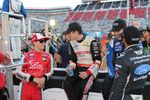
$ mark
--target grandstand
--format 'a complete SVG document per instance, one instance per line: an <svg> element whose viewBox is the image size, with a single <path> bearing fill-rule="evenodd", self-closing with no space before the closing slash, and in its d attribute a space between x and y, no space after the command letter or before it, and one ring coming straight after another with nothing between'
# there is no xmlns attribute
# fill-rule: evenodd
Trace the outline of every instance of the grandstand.
<svg viewBox="0 0 150 100"><path fill-rule="evenodd" d="M83 0L82 3L83 4L78 5L73 9L69 8L71 7L47 8L37 9L31 8L27 8L27 12L28 16L27 18L36 18L46 20L55 19L57 24L56 25L55 30L56 32L61 34L62 32L66 30L68 23L76 21L80 23L83 27L83 31L88 32L100 32L107 33L111 28L112 22L116 19L118 18L127 19L127 0L116 0L112 1L108 0L104 2L104 0ZM143 28L144 28L148 25L150 25L150 1L148 0L135 0L134 7L134 11L132 12L134 15L134 22L138 21L139 25ZM33 22L32 25L32 32L38 31L42 29L44 26L44 24L36 22Z"/></svg>
<svg viewBox="0 0 150 100"><path fill-rule="evenodd" d="M69 22L78 21L76 22L82 23L83 29L86 31L97 31L106 32L111 29L111 24L115 19L120 18L124 19L125 21L127 18L127 0L118 0L110 1L108 0L104 2L99 0L93 0L93 3L92 0L83 0L83 4L77 5L75 9L71 12L69 12L65 20L65 22ZM150 4L149 0L135 0L134 6L134 10L132 13L134 17L134 21L138 21L143 28L147 26L145 25L150 25L149 19L150 13Z"/></svg>

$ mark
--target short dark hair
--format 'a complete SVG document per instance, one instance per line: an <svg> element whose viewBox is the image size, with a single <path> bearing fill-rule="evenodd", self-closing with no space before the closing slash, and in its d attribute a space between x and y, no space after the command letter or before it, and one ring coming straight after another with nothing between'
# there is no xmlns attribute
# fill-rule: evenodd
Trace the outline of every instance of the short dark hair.
<svg viewBox="0 0 150 100"><path fill-rule="evenodd" d="M63 34L68 34L73 31L73 32L78 31L80 35L81 33L82 35L82 28L80 24L76 22L72 22L74 23L70 23L68 26L68 27L67 31Z"/></svg>
<svg viewBox="0 0 150 100"><path fill-rule="evenodd" d="M112 30L110 30L115 32L116 30L118 32L122 29L126 27L126 22L125 21L121 19L118 19L113 22Z"/></svg>
<svg viewBox="0 0 150 100"><path fill-rule="evenodd" d="M140 35L141 37L139 29L133 26L127 26L129 27L125 27L122 34L124 39L126 40L127 44L131 45L132 44L138 44L140 39Z"/></svg>

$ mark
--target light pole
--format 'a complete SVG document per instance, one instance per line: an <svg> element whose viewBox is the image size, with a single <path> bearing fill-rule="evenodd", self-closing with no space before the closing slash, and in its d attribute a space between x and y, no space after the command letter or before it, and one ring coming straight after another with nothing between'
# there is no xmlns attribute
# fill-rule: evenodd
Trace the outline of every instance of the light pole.
<svg viewBox="0 0 150 100"><path fill-rule="evenodd" d="M129 6L130 0L127 0L127 25L129 25L130 21L129 9L130 7Z"/></svg>
<svg viewBox="0 0 150 100"><path fill-rule="evenodd" d="M63 43L63 42L59 36L57 34L54 29L54 28L56 25L56 20L54 19L50 19L49 22L50 28L51 26L51 31L55 34L61 43Z"/></svg>

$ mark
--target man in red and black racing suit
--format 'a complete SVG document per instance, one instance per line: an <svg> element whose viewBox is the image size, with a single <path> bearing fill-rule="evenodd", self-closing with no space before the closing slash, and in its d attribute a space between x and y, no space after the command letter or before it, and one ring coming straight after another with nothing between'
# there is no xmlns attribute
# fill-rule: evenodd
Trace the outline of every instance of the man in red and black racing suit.
<svg viewBox="0 0 150 100"><path fill-rule="evenodd" d="M17 68L16 73L15 72L17 79L18 77L21 81L22 79L22 85L21 96L21 100L42 100L41 91L41 90L44 86L44 84L48 79L51 74L51 66L52 68L51 61L52 59L50 54L43 51L44 49L45 43L47 39L42 34L38 33L37 33L32 36L32 40L34 47L34 49L25 54L24 63L28 63L30 64L26 64L19 68Z"/></svg>
<svg viewBox="0 0 150 100"><path fill-rule="evenodd" d="M100 50L98 44L98 43L95 39L91 37L87 37L82 34L81 26L77 23L75 22L70 24L69 25L66 34L67 34L70 41L70 53L71 59L67 68L66 69L66 70L68 74L64 82L63 86L65 91L67 95L69 100L82 100L83 95L88 93L88 92L94 81L98 73L98 70L101 63Z"/></svg>

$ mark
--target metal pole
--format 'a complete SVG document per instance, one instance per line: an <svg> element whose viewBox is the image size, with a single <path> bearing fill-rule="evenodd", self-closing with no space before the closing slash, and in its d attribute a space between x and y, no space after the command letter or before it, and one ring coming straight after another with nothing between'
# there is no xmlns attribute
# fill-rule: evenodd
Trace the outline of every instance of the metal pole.
<svg viewBox="0 0 150 100"><path fill-rule="evenodd" d="M63 44L63 42L59 36L57 34L53 28L51 28L53 33L57 36L58 40Z"/></svg>
<svg viewBox="0 0 150 100"><path fill-rule="evenodd" d="M5 14L11 16L22 18L24 18L24 16L20 14L14 14L16 13L2 11L1 14Z"/></svg>
<svg viewBox="0 0 150 100"><path fill-rule="evenodd" d="M130 7L129 6L130 0L127 0L127 25L129 25L130 21L129 9Z"/></svg>
<svg viewBox="0 0 150 100"><path fill-rule="evenodd" d="M49 24L47 23L45 23L45 36L48 37L48 30ZM46 41L46 46L45 51L48 52L49 50L48 46L49 47L48 45L50 44L47 42Z"/></svg>
<svg viewBox="0 0 150 100"><path fill-rule="evenodd" d="M30 20L39 21L40 22L47 23L47 21L45 20L33 18L30 18Z"/></svg>
<svg viewBox="0 0 150 100"><path fill-rule="evenodd" d="M28 19L28 35L31 36L31 21L32 20Z"/></svg>

